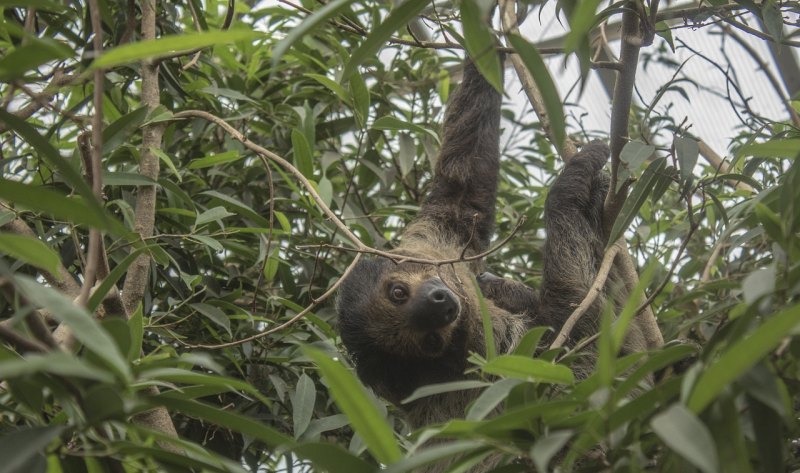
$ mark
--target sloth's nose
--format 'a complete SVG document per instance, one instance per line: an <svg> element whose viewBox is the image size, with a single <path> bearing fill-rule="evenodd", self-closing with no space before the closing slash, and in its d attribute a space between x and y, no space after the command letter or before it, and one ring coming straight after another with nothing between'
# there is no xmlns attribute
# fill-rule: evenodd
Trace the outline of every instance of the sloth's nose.
<svg viewBox="0 0 800 473"><path fill-rule="evenodd" d="M440 279L437 278L429 280L422 284L419 290L421 298L424 302L421 307L415 308L412 318L414 323L419 329L426 330L435 330L443 327L453 322L457 317L459 310L459 304L458 300L449 288L448 289Z"/></svg>

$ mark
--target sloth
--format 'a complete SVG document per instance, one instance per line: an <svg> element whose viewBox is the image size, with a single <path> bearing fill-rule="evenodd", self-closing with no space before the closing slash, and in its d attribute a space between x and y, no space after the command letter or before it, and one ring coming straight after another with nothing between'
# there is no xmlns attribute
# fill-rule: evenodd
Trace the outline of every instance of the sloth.
<svg viewBox="0 0 800 473"><path fill-rule="evenodd" d="M401 236L399 245L392 252L396 259L370 258L361 260L340 287L336 302L340 336L354 363L359 379L400 409L412 428L461 417L476 394L474 390L428 396L406 404L400 402L421 386L466 379L470 352L486 355L478 287L472 282L476 279L490 317L497 353L511 352L529 328L542 325L558 329L585 296L598 270L605 244L601 230L603 200L608 187L608 178L601 170L609 155L608 146L597 141L587 145L568 162L550 188L545 207L546 242L544 247L543 280L538 292L520 283L481 272L481 262L472 260L441 265L402 261L410 257L431 260L455 260L480 254L487 249L494 231L499 159L501 96L479 73L474 64L466 62L462 81L448 105L443 126L443 140L429 192L418 213ZM573 341L596 333L600 314L613 285L614 273L610 283L572 332ZM634 324L626 340L626 350L633 351L644 348L644 337Z"/></svg>

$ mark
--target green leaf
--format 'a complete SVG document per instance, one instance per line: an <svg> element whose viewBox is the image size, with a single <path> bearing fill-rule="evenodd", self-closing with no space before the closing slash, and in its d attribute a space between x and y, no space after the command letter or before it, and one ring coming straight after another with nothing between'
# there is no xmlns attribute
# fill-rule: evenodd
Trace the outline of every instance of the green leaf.
<svg viewBox="0 0 800 473"><path fill-rule="evenodd" d="M271 62L273 67L277 65L281 58L292 45L304 36L309 34L349 5L355 0L335 0L327 4L314 12L299 25L292 28L285 38L280 41L273 49Z"/></svg>
<svg viewBox="0 0 800 473"><path fill-rule="evenodd" d="M141 304L140 304L127 322L131 339L131 345L128 354L128 360L131 361L138 359L142 353L142 345L144 333L144 327L143 312Z"/></svg>
<svg viewBox="0 0 800 473"><path fill-rule="evenodd" d="M122 398L116 388L110 384L103 384L101 385L96 385L88 389L84 396L83 401L85 405L91 407L85 410L88 422L95 423L108 419L124 420L125 416L125 406ZM121 321L119 319L111 319Z"/></svg>
<svg viewBox="0 0 800 473"><path fill-rule="evenodd" d="M255 397L268 406L272 404L270 399L262 395L258 389L245 381L233 378L211 374L204 373L181 368L165 367L161 368L157 367L153 368L143 364L143 368L140 374L141 379L162 381L174 384L187 384L206 387L217 387L216 392L233 392L240 391ZM181 360L183 362L190 361L185 354ZM188 400L189 397L177 395L179 396L171 396Z"/></svg>
<svg viewBox="0 0 800 473"><path fill-rule="evenodd" d="M229 151L192 160L187 167L190 169L199 169L236 161L243 157L235 150Z"/></svg>
<svg viewBox="0 0 800 473"><path fill-rule="evenodd" d="M233 29L225 31L211 31L178 35L169 35L153 40L146 40L122 45L106 51L91 64L91 68L109 68L146 59L150 59L182 52L218 45L228 44L240 41L251 41L264 37L264 33L248 29Z"/></svg>
<svg viewBox="0 0 800 473"><path fill-rule="evenodd" d="M748 411L751 421L761 467L760 471L769 472L779 472L785 470L784 455L783 419L772 409L754 398L747 396Z"/></svg>
<svg viewBox="0 0 800 473"><path fill-rule="evenodd" d="M220 309L207 303L193 303L189 305L201 314L217 325L221 327L231 336L230 321L228 316Z"/></svg>
<svg viewBox="0 0 800 473"><path fill-rule="evenodd" d="M146 176L137 173L117 172L103 172L103 184L110 186L160 186L157 182Z"/></svg>
<svg viewBox="0 0 800 473"><path fill-rule="evenodd" d="M635 185L631 193L626 200L616 219L608 240L609 245L619 239L634 219L642 205L646 200L650 192L660 180L669 178L663 172L667 161L662 157L651 162Z"/></svg>
<svg viewBox="0 0 800 473"><path fill-rule="evenodd" d="M783 38L783 28L784 22L779 4L774 0L767 0L762 3L761 12L760 12L763 19L765 29L774 39L775 43L781 43Z"/></svg>
<svg viewBox="0 0 800 473"><path fill-rule="evenodd" d="M633 140L627 142L620 153L620 160L623 165L620 169L618 177L618 187L622 185L626 179L638 173L640 168L655 151L655 146L646 144L638 140Z"/></svg>
<svg viewBox="0 0 800 473"><path fill-rule="evenodd" d="M557 384L574 384L574 376L572 372L568 367L551 363L543 360L536 359L515 355L501 355L482 366L482 371L487 373L514 378Z"/></svg>
<svg viewBox="0 0 800 473"><path fill-rule="evenodd" d="M718 460L714 441L705 425L687 408L680 404L674 404L664 412L655 416L651 422L652 429L668 447L705 473L715 473L719 471Z"/></svg>
<svg viewBox="0 0 800 473"><path fill-rule="evenodd" d="M350 424L350 422L344 414L336 414L334 415L312 420L302 436L302 440L318 440L321 433L341 428Z"/></svg>
<svg viewBox="0 0 800 473"><path fill-rule="evenodd" d="M754 473L750 460L750 453L747 445L748 441L742 430L742 422L743 418L737 408L732 396L722 396L714 405L710 412L704 418L718 450L719 470L726 473ZM777 440L769 450L771 454L775 450L782 450L781 441ZM763 432L764 436L756 432L757 439L764 438L771 442L770 434ZM760 471L781 471L781 468L774 469L764 468ZM780 420L770 425L773 427L780 424ZM770 428L770 432L780 431L778 429ZM778 453L777 458L781 458L782 454ZM768 422L775 421L768 418Z"/></svg>
<svg viewBox="0 0 800 473"><path fill-rule="evenodd" d="M411 123L409 123L392 116L384 116L379 118L373 123L372 128L378 130L386 130L397 131L406 130L421 134L430 136L438 142L439 140L438 136L432 131L421 126Z"/></svg>
<svg viewBox="0 0 800 473"><path fill-rule="evenodd" d="M548 471L548 465L550 461L556 454L560 452L569 440L575 434L570 431L558 431L549 433L543 437L537 439L530 451L531 458L533 459L538 471L544 472Z"/></svg>
<svg viewBox="0 0 800 473"><path fill-rule="evenodd" d="M746 145L741 147L737 155L740 156L777 157L794 158L800 155L800 139L774 139L766 142Z"/></svg>
<svg viewBox="0 0 800 473"><path fill-rule="evenodd" d="M660 37L666 41L670 48L671 52L675 53L675 44L670 24L665 21L660 22L656 23L655 28L656 34Z"/></svg>
<svg viewBox="0 0 800 473"><path fill-rule="evenodd" d="M567 54L576 51L582 43L586 43L590 31L594 25L595 21L595 16L600 0L579 0L569 16L570 31L565 38L564 46Z"/></svg>
<svg viewBox="0 0 800 473"><path fill-rule="evenodd" d="M360 435L371 454L381 463L388 464L395 462L401 457L400 450L394 438L393 431L367 395L359 381L337 361L328 358L326 354L316 349L306 346L303 351L316 363L326 380L332 397L341 410L351 420L353 429Z"/></svg>
<svg viewBox="0 0 800 473"><path fill-rule="evenodd" d="M485 348L485 358L490 361L496 357L495 337L494 334L491 316L489 312L488 307L475 277L471 277L471 282L478 297L479 307L483 331L483 335Z"/></svg>
<svg viewBox="0 0 800 473"><path fill-rule="evenodd" d="M70 327L75 338L83 344L85 348L93 353L108 366L112 368L122 380L129 380L131 376L129 365L112 338L99 324L93 316L54 289L42 285L31 279L21 276L14 276L15 284L29 301L34 301L41 307L48 309L52 316Z"/></svg>
<svg viewBox="0 0 800 473"><path fill-rule="evenodd" d="M440 471L437 469L433 469L429 470L419 467L439 461L445 461L448 459L457 458L459 454L470 452L474 452L485 445L475 441L454 441L425 448L415 452L396 463L389 465L385 468L380 470L383 473L398 473L424 471Z"/></svg>
<svg viewBox="0 0 800 473"><path fill-rule="evenodd" d="M200 193L219 200L226 204L226 208L235 212L252 221L257 225L263 228L269 228L269 220L259 214L250 207L234 197L212 190L208 190Z"/></svg>
<svg viewBox="0 0 800 473"><path fill-rule="evenodd" d="M673 141L680 167L681 176L683 180L687 180L691 177L699 155L699 145L697 141L688 137L675 137Z"/></svg>
<svg viewBox="0 0 800 473"><path fill-rule="evenodd" d="M499 57L495 50L495 38L489 27L489 5L484 2L480 3L476 0L462 0L461 5L461 15L463 28L464 46L479 71L484 77L498 92L503 93L503 74Z"/></svg>
<svg viewBox="0 0 800 473"><path fill-rule="evenodd" d="M178 180L178 182L182 182L182 178L178 170L172 160L161 149L152 147L148 149L154 154L169 168L172 173Z"/></svg>
<svg viewBox="0 0 800 473"><path fill-rule="evenodd" d="M522 356L533 357L544 334L552 330L550 327L541 326L543 327L534 327L527 332L516 346L512 354Z"/></svg>
<svg viewBox="0 0 800 473"><path fill-rule="evenodd" d="M305 431L309 424L313 415L316 398L316 388L312 379L304 373L300 376L294 393L291 400L293 411L293 425L295 438L299 438Z"/></svg>
<svg viewBox="0 0 800 473"><path fill-rule="evenodd" d="M214 238L203 235L192 235L188 237L199 242L199 243L208 247L215 252L221 252L225 250L221 243Z"/></svg>
<svg viewBox="0 0 800 473"><path fill-rule="evenodd" d="M162 395L151 397L153 407L161 405L171 410L177 410L191 417L197 417L256 439L273 448L293 445L293 440L274 429L244 415L228 410L221 406L215 406L192 400L188 400Z"/></svg>
<svg viewBox="0 0 800 473"><path fill-rule="evenodd" d="M767 206L760 202L756 201L754 204L754 212L759 222L762 226L769 237L780 243L784 241L784 228L783 219L778 214L774 212Z"/></svg>
<svg viewBox="0 0 800 473"><path fill-rule="evenodd" d="M374 29L364 40L358 48L353 52L342 73L342 81L346 81L357 71L357 67L367 59L376 56L377 51L384 45L394 32L404 27L424 9L428 4L430 0L407 0L401 3L392 10L383 22Z"/></svg>
<svg viewBox="0 0 800 473"><path fill-rule="evenodd" d="M54 12L63 12L65 8L63 4L46 0L0 0L0 8L36 8L34 9Z"/></svg>
<svg viewBox="0 0 800 473"><path fill-rule="evenodd" d="M354 114L357 123L359 127L364 127L368 120L370 104L370 92L361 74L353 73L349 79L349 88L352 99Z"/></svg>
<svg viewBox="0 0 800 473"><path fill-rule="evenodd" d="M75 224L83 224L94 228L121 233L119 224L115 222L102 211L98 212L95 208L88 205L85 200L77 197L70 198L63 194L40 186L28 185L0 178L0 199L16 203L35 211L42 212L58 219L65 220Z"/></svg>
<svg viewBox="0 0 800 473"><path fill-rule="evenodd" d="M318 74L306 73L304 76L312 79L318 82L330 90L341 100L346 103L350 103L350 98L347 92L344 87L337 82L331 79L326 76Z"/></svg>
<svg viewBox="0 0 800 473"><path fill-rule="evenodd" d="M195 228L200 226L214 221L218 221L228 217L236 215L236 214L230 212L222 206L218 206L207 210L198 215L194 224Z"/></svg>
<svg viewBox="0 0 800 473"><path fill-rule="evenodd" d="M157 446L152 447L130 442L116 441L109 443L109 447L115 451L131 457L144 458L155 463L158 471L187 471L230 473L246 473L247 471L229 460L221 457L209 449L198 449L198 445L170 437L160 436L158 432L150 431L144 431L141 436L153 436L157 441ZM93 470L88 468L85 473L104 473L108 471L92 457L84 457L87 461L91 459L99 465ZM173 445L179 453L167 450L161 445Z"/></svg>
<svg viewBox="0 0 800 473"><path fill-rule="evenodd" d="M776 273L776 269L774 264L765 267L753 270L742 280L742 293L745 303L750 304L754 304L762 297L772 293L775 289Z"/></svg>
<svg viewBox="0 0 800 473"><path fill-rule="evenodd" d="M39 38L29 34L22 46L17 47L0 59L0 81L8 82L23 78L28 71L36 70L41 66L52 61L68 59L76 54L70 47L51 38Z"/></svg>
<svg viewBox="0 0 800 473"><path fill-rule="evenodd" d="M374 466L345 450L339 446L328 442L314 442L310 443L306 443L293 447L291 450L300 457L310 461L316 466L318 471L323 471L331 473L372 473L376 471Z"/></svg>
<svg viewBox="0 0 800 473"><path fill-rule="evenodd" d="M55 148L28 123L0 108L0 121L4 122L8 128L12 130L29 144L39 153L38 157L60 172L62 178L77 192L86 199L88 205L94 213L104 217L103 208L95 197L90 187L86 182L80 172L73 167ZM6 185L0 183L0 191Z"/></svg>
<svg viewBox="0 0 800 473"><path fill-rule="evenodd" d="M506 399L511 389L519 385L522 381L515 379L502 379L489 386L470 406L466 415L466 420L481 420L490 414L502 402Z"/></svg>
<svg viewBox="0 0 800 473"><path fill-rule="evenodd" d="M2 470L5 472L27 471L24 467L36 456L44 456L46 447L58 437L67 428L64 426L45 426L41 427L32 427L15 429L0 437L0 458L3 458Z"/></svg>
<svg viewBox="0 0 800 473"><path fill-rule="evenodd" d="M706 367L700 374L688 399L687 405L692 411L699 413L729 384L750 369L777 346L784 337L800 324L800 304L796 304L771 317L762 323L756 330L735 342L720 356Z"/></svg>
<svg viewBox="0 0 800 473"><path fill-rule="evenodd" d="M151 249L157 249L158 245L148 245L139 247L126 256L121 262L117 264L109 274L93 292L90 296L87 305L87 311L94 314L100 304L106 296L127 271L129 267L140 254ZM117 315L128 315L126 314L114 314Z"/></svg>
<svg viewBox="0 0 800 473"><path fill-rule="evenodd" d="M0 376L4 379L10 379L30 376L37 373L48 373L68 379L86 379L106 383L113 383L115 379L113 375L107 371L102 370L82 359L66 353L52 352L42 355L36 354L28 355L23 358L0 361Z"/></svg>
<svg viewBox="0 0 800 473"><path fill-rule="evenodd" d="M473 380L462 380L460 381L456 381L432 384L418 387L411 395L401 401L403 405L422 398L438 394L486 387L491 385L488 383L483 381Z"/></svg>
<svg viewBox="0 0 800 473"><path fill-rule="evenodd" d="M612 327L612 349L615 356L618 353L628 332L628 326L632 319L638 315L637 310L645 295L644 290L650 285L656 270L660 263L654 260L650 262L640 274L638 282L633 290L629 294L622 310L614 321Z"/></svg>
<svg viewBox="0 0 800 473"><path fill-rule="evenodd" d="M21 235L0 233L0 252L26 263L32 265L60 278L58 271L60 260L59 256L49 247L37 239L33 237Z"/></svg>
<svg viewBox="0 0 800 473"><path fill-rule="evenodd" d="M114 122L108 125L103 131L103 154L109 154L123 144L129 142L131 137L138 129L144 121L148 112L147 107L143 106L121 117Z"/></svg>
<svg viewBox="0 0 800 473"><path fill-rule="evenodd" d="M519 36L510 34L509 41L517 52L534 80L541 93L545 108L550 121L554 136L557 142L553 144L561 151L566 137L566 125L561 100L557 90L545 64L535 47Z"/></svg>
<svg viewBox="0 0 800 473"><path fill-rule="evenodd" d="M310 145L302 132L297 129L293 129L291 133L291 138L293 149L293 156L295 165L300 172L307 178L313 178L313 154Z"/></svg>

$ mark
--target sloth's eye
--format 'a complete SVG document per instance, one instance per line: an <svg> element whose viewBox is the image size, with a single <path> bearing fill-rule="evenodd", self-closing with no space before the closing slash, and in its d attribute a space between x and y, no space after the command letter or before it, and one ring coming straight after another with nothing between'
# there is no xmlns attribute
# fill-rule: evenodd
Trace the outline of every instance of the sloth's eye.
<svg viewBox="0 0 800 473"><path fill-rule="evenodd" d="M408 297L408 291L404 286L397 284L390 286L389 293L389 297L392 301L397 303L405 301Z"/></svg>

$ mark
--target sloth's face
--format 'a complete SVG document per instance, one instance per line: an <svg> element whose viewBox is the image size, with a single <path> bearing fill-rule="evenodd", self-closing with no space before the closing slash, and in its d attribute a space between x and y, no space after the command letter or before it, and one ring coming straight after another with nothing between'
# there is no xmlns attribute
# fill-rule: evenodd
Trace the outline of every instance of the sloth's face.
<svg viewBox="0 0 800 473"><path fill-rule="evenodd" d="M384 259L362 261L340 289L337 302L342 338L349 351L368 354L369 350L377 350L396 355L420 358L435 358L446 351L454 341L454 335L463 316L464 300L456 291L464 292L453 276L452 270L425 265L409 263L396 264Z"/></svg>

